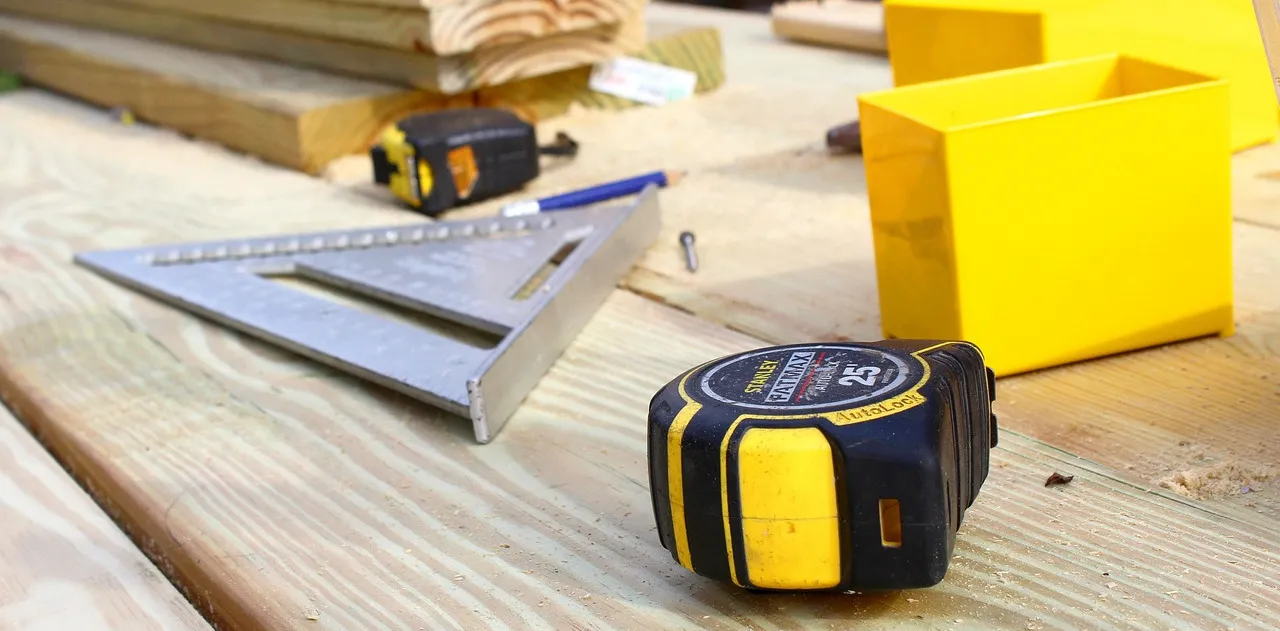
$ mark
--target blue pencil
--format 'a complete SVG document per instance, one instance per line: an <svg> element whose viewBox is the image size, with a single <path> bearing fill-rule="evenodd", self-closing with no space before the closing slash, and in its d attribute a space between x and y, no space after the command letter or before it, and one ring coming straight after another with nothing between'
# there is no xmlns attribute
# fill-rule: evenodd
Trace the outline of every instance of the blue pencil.
<svg viewBox="0 0 1280 631"><path fill-rule="evenodd" d="M580 207L639 193L649 184L656 184L660 187L676 184L683 176L683 172L673 171L656 171L650 173L562 194L533 200L525 200L505 205L500 211L503 216L515 216Z"/></svg>

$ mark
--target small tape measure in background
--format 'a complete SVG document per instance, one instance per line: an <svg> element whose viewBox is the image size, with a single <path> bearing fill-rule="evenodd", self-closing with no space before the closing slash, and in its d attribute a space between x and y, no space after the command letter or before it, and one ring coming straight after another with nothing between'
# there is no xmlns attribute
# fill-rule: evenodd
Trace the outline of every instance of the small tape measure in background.
<svg viewBox="0 0 1280 631"><path fill-rule="evenodd" d="M970 343L892 340L869 344L843 343L799 344L764 348L715 360L678 376L652 397L649 415L649 461L652 498L661 543L682 566L698 574L754 590L808 590L863 591L928 587L939 582L947 570L959 525L987 476L990 450L997 442L997 421L992 411L995 381L978 348Z"/></svg>
<svg viewBox="0 0 1280 631"><path fill-rule="evenodd" d="M371 151L375 183L387 186L396 197L415 210L433 217L455 207L478 202L515 191L540 175L540 155L575 156L578 144L563 133L551 145L539 146L534 126L509 111L497 108L466 108L414 115L386 128Z"/></svg>

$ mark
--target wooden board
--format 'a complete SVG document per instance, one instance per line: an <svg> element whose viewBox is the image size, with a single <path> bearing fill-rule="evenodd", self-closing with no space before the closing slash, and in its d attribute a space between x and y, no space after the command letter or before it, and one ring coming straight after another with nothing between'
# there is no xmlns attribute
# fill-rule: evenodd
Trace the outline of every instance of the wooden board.
<svg viewBox="0 0 1280 631"><path fill-rule="evenodd" d="M220 0L216 2L190 2L186 0L110 0L117 4L252 24L316 36L423 53L454 55L492 46L620 22L643 8L646 0L481 0L430 2L416 9L311 0Z"/></svg>
<svg viewBox="0 0 1280 631"><path fill-rule="evenodd" d="M317 172L338 156L364 151L383 127L410 112L471 104L471 97L446 97L371 82L346 79L238 57L208 53L96 31L0 16L0 67L13 69L29 81L103 106L128 108L140 118L306 172Z"/></svg>
<svg viewBox="0 0 1280 631"><path fill-rule="evenodd" d="M307 68L416 87L448 95L587 65L616 55L634 52L644 46L644 22L640 11L622 21L581 30L490 46L455 55L440 56L306 35L287 31L181 13L157 11L148 8L87 0L0 0L0 10L35 18L168 41L198 48L255 57Z"/></svg>
<svg viewBox="0 0 1280 631"><path fill-rule="evenodd" d="M411 220L408 214L352 198L333 186L258 166L155 130L126 136L78 106L27 91L0 101L0 136L11 150L0 152L0 233L8 244L0 260L0 393L94 492L111 499L114 513L179 582L196 592L201 609L226 629L426 628L791 628L864 623L883 628L1271 628L1280 623L1280 556L1274 531L1248 517L1222 517L1167 493L1135 487L1115 472L1007 432L994 456L991 477L966 521L951 572L938 589L867 596L758 596L681 571L655 538L646 478L644 412L651 392L677 372L703 360L762 342L624 292L616 292L494 443L477 447L463 421L349 380L112 286L68 264L73 250L159 241ZM1053 470L1077 476L1069 487L1044 488L1042 480ZM106 147L132 159L109 160ZM216 219L202 210L217 199Z"/></svg>
<svg viewBox="0 0 1280 631"><path fill-rule="evenodd" d="M528 120L544 120L565 114L574 105L586 108L614 110L639 106L638 102L590 90L589 83L592 67L580 67L552 74L482 89L477 92L477 103L482 106L507 108L519 113ZM724 62L719 30L713 27L686 27L658 22L649 26L646 46L631 57L693 72L698 77L694 94L705 94L719 88L725 81Z"/></svg>
<svg viewBox="0 0 1280 631"><path fill-rule="evenodd" d="M143 631L179 630L210 630L210 626L44 449L4 407L0 405L0 578L0 629L76 629L80 631L108 631L116 628Z"/></svg>
<svg viewBox="0 0 1280 631"><path fill-rule="evenodd" d="M879 1L865 0L792 0L774 4L771 10L771 22L774 35L801 42L813 43L854 50L881 52L888 50L885 36L883 6Z"/></svg>

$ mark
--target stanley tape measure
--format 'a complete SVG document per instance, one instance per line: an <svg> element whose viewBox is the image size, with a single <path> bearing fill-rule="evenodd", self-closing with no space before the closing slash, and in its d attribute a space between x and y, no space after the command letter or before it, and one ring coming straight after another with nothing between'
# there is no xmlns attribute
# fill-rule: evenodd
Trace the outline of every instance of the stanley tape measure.
<svg viewBox="0 0 1280 631"><path fill-rule="evenodd" d="M770 347L725 357L687 371L656 393L650 404L648 438L650 486L660 540L680 565L700 575L759 591L864 591L929 587L943 580L961 521L987 476L990 449L996 445L995 380L979 349L971 343L892 340L873 343L814 343Z"/></svg>

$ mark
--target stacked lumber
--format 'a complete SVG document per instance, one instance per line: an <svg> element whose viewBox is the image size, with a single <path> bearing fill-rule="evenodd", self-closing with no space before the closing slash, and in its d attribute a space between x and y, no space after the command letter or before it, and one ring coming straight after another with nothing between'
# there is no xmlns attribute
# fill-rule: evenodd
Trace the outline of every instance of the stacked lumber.
<svg viewBox="0 0 1280 631"><path fill-rule="evenodd" d="M724 79L719 33L715 29L646 22L646 0L224 0L212 3L183 0L0 0L0 70L12 70L29 83L110 108L126 108L138 119L227 146L277 164L317 175L335 158L366 151L386 125L413 113L450 108L480 106L506 107L535 122L566 112L571 105L615 109L639 104L591 91L590 72L596 63L625 54L696 73L698 93L717 88Z"/></svg>
<svg viewBox="0 0 1280 631"><path fill-rule="evenodd" d="M187 0L0 0L0 11L171 42L198 48L256 57L302 67L403 84L447 94L568 69L639 50L644 44L643 0L220 0L216 2L191 2Z"/></svg>

